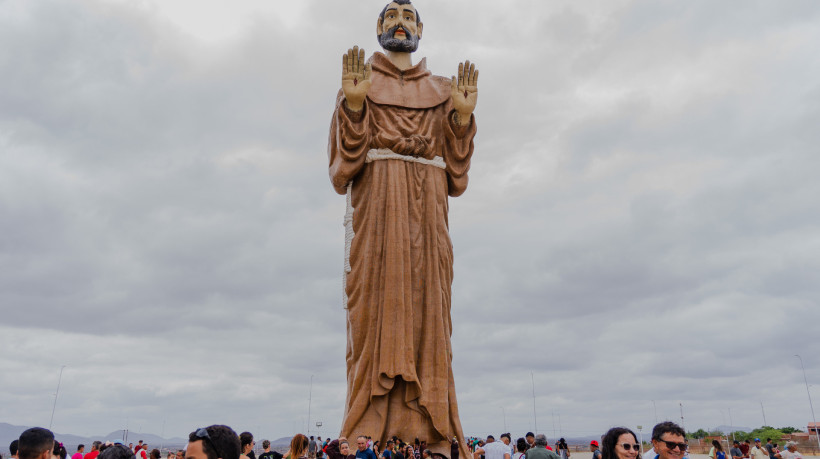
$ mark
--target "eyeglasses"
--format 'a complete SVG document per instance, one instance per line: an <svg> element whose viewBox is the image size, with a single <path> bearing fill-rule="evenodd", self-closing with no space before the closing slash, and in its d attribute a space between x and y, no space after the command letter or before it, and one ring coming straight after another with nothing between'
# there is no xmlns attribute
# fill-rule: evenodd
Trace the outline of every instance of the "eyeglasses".
<svg viewBox="0 0 820 459"><path fill-rule="evenodd" d="M621 444L622 448L627 451L630 451L630 449L634 449L636 451L640 451L640 446L639 444L635 444L623 443L625 444Z"/></svg>
<svg viewBox="0 0 820 459"><path fill-rule="evenodd" d="M220 451L216 447L211 438L206 428L200 428L195 432L195 436L204 440L202 441L207 441L216 454L217 458L222 458Z"/></svg>
<svg viewBox="0 0 820 459"><path fill-rule="evenodd" d="M678 448L682 451L684 451L688 448L686 443L679 443L662 440L659 440L666 444L666 447L671 450L673 450L677 447Z"/></svg>

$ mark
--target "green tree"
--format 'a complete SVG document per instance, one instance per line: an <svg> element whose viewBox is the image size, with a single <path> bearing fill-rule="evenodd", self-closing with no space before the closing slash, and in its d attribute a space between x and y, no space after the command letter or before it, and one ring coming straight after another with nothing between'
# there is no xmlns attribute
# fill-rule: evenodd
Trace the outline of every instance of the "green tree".
<svg viewBox="0 0 820 459"><path fill-rule="evenodd" d="M782 427L777 430L779 430L785 434L798 433L804 432L802 430L792 427Z"/></svg>

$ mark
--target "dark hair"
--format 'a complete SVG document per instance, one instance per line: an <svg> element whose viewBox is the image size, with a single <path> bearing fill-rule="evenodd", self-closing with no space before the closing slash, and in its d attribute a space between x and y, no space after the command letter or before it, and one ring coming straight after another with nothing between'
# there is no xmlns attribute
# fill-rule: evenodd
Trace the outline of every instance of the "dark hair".
<svg viewBox="0 0 820 459"><path fill-rule="evenodd" d="M488 435L487 438L487 440L493 439L494 441L495 439L493 435Z"/></svg>
<svg viewBox="0 0 820 459"><path fill-rule="evenodd" d="M116 444L105 448L103 452L99 454L98 459L131 459L135 458L135 454L133 450L124 445L120 444Z"/></svg>
<svg viewBox="0 0 820 459"><path fill-rule="evenodd" d="M244 449L245 446L253 443L253 437L252 433L248 432L243 432L239 435L241 450L245 450Z"/></svg>
<svg viewBox="0 0 820 459"><path fill-rule="evenodd" d="M270 441L266 439L262 441L262 447L266 449L270 447Z"/></svg>
<svg viewBox="0 0 820 459"><path fill-rule="evenodd" d="M226 425L214 425L204 428L208 434L208 437L200 437L196 435L197 431L189 433L189 443L197 441L202 441L203 450L209 459L239 459L241 449L239 439L235 431Z"/></svg>
<svg viewBox="0 0 820 459"><path fill-rule="evenodd" d="M723 451L723 447L722 447L721 443L716 440L712 440L712 444L716 449L718 451Z"/></svg>
<svg viewBox="0 0 820 459"><path fill-rule="evenodd" d="M9 446L9 450L11 455L17 455L18 451L18 448L19 440L16 439L11 442Z"/></svg>
<svg viewBox="0 0 820 459"><path fill-rule="evenodd" d="M54 435L50 430L38 427L34 427L26 430L19 436L18 451L18 457L21 459L35 459L45 451L51 452L54 447Z"/></svg>
<svg viewBox="0 0 820 459"><path fill-rule="evenodd" d="M400 5L412 5L411 0L394 0L389 3L385 5L378 18L383 21L386 12L388 7L393 3ZM420 15L416 9L416 24L420 24ZM413 4L414 8L415 10L415 6Z"/></svg>
<svg viewBox="0 0 820 459"><path fill-rule="evenodd" d="M511 441L511 437L509 433L502 433L500 436L501 439L506 438Z"/></svg>
<svg viewBox="0 0 820 459"><path fill-rule="evenodd" d="M78 451L86 446L83 444L79 444L77 447L77 449Z"/></svg>
<svg viewBox="0 0 820 459"><path fill-rule="evenodd" d="M161 455L160 450L155 448L151 450L150 454L150 458L153 459L160 459Z"/></svg>
<svg viewBox="0 0 820 459"><path fill-rule="evenodd" d="M527 432L525 436L526 437L533 437L535 436L533 432Z"/></svg>
<svg viewBox="0 0 820 459"><path fill-rule="evenodd" d="M529 446L525 439L521 437L516 440L516 450L520 452L525 452Z"/></svg>
<svg viewBox="0 0 820 459"><path fill-rule="evenodd" d="M619 437L624 434L631 434L635 440L635 443L638 443L637 436L630 429L623 427L615 427L606 432L602 440L601 451L601 459L617 459L618 457L615 448ZM639 450L636 459L640 459L641 455Z"/></svg>
<svg viewBox="0 0 820 459"><path fill-rule="evenodd" d="M678 425L673 422L669 421L665 421L654 426L652 433L652 440L661 440L661 436L666 433L670 433L684 437L685 437L685 431Z"/></svg>

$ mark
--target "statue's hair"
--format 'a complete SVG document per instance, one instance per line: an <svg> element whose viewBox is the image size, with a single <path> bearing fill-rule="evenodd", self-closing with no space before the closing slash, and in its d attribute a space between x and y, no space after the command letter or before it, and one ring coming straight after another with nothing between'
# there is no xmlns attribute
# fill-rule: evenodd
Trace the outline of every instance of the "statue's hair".
<svg viewBox="0 0 820 459"><path fill-rule="evenodd" d="M384 7L379 16L379 19L383 21L387 9L391 3L395 3L401 5L405 5L409 4L412 5L412 2L409 0L394 0L389 3ZM417 9L416 12L416 24L420 24L420 15Z"/></svg>

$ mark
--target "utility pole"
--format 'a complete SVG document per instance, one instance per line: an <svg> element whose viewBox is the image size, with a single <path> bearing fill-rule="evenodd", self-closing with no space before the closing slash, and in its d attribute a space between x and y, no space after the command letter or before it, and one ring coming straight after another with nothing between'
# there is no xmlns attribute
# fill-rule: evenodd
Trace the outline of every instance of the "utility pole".
<svg viewBox="0 0 820 459"><path fill-rule="evenodd" d="M683 411L682 402L680 402L679 405L680 405L681 417L681 427L683 428L684 432L686 431L685 428L684 418Z"/></svg>
<svg viewBox="0 0 820 459"><path fill-rule="evenodd" d="M654 415L655 425L659 424L658 423L657 411L656 404L655 400L651 400L653 405Z"/></svg>
<svg viewBox="0 0 820 459"><path fill-rule="evenodd" d="M501 407L503 416L504 424L504 430L506 433L507 429L506 416L504 407L503 406Z"/></svg>
<svg viewBox="0 0 820 459"><path fill-rule="evenodd" d="M818 428L813 408L813 406L806 377L805 368L803 364L802 357L796 354L795 356L800 360L802 371L803 369L803 374L810 406L813 421L815 429L815 433L819 449L820 447L820 432L818 432Z"/></svg>
<svg viewBox="0 0 820 459"><path fill-rule="evenodd" d="M534 376L532 370L531 372L532 390L533 400L533 404L534 424L535 432L537 435L538 431L537 426L536 403L535 391L534 380Z"/></svg>
<svg viewBox="0 0 820 459"><path fill-rule="evenodd" d="M58 383L54 398L53 408L49 425L49 430L51 430L53 422L54 412L55 414L57 400L59 393L60 386L62 374L64 369L67 365L62 365L60 371L58 379Z"/></svg>
<svg viewBox="0 0 820 459"><path fill-rule="evenodd" d="M760 403L763 419L763 425L766 426L767 426L766 420L764 407L762 401L760 401Z"/></svg>
<svg viewBox="0 0 820 459"><path fill-rule="evenodd" d="M312 398L312 383L314 375L311 375L310 378L309 400L308 410L307 425L307 432L309 435L310 423L311 406Z"/></svg>
<svg viewBox="0 0 820 459"><path fill-rule="evenodd" d="M731 408L728 408L728 411L730 423L731 426L729 427L733 430L731 432L732 436L732 440L735 440L734 429L733 422L731 414Z"/></svg>

